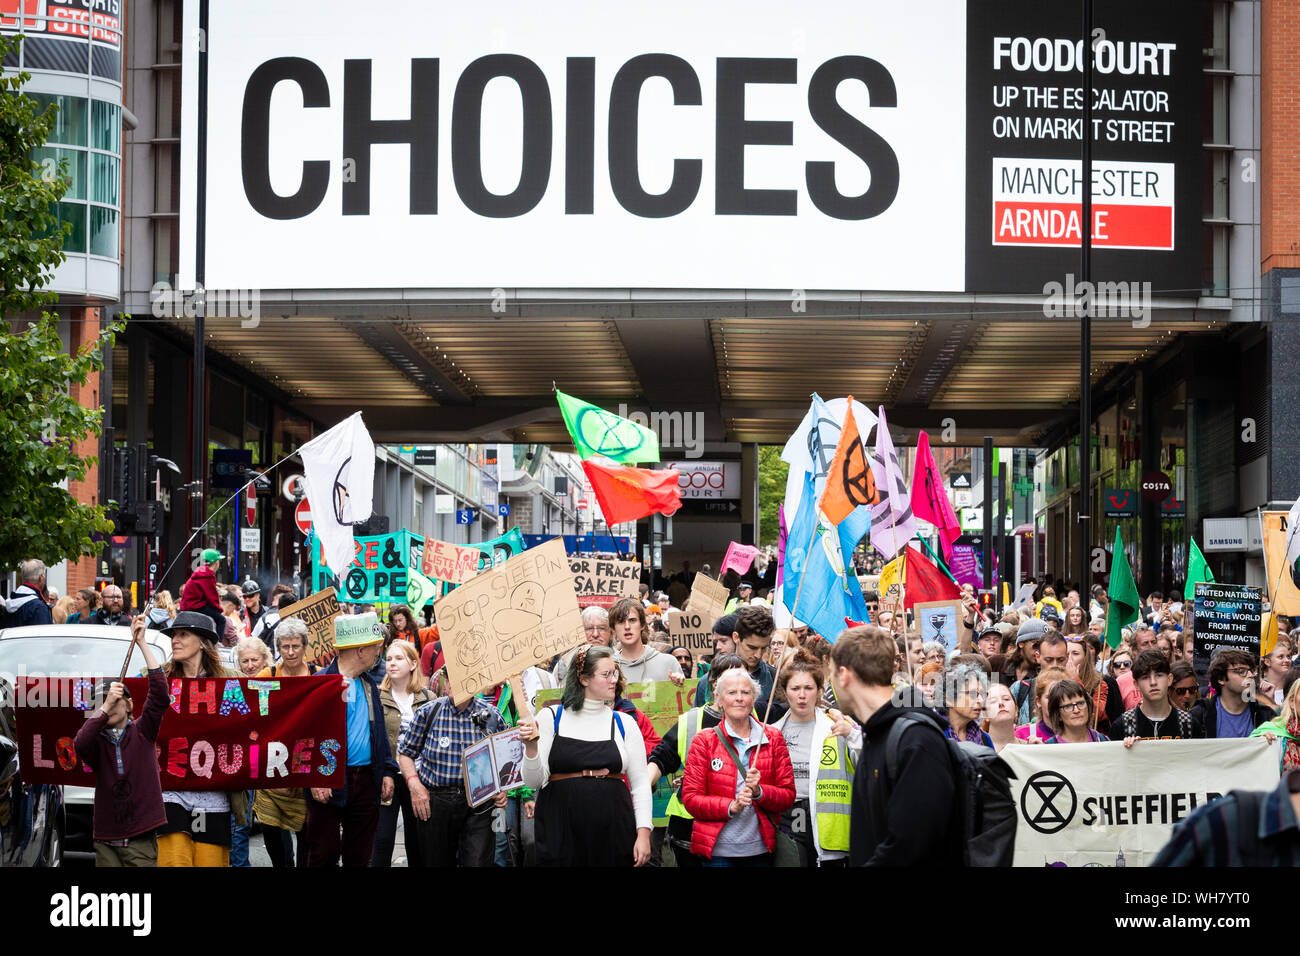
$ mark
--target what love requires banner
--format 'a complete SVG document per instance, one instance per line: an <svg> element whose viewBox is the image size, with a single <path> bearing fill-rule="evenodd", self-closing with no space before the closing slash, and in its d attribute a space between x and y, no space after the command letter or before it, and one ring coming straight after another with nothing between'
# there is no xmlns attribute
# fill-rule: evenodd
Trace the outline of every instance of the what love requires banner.
<svg viewBox="0 0 1300 956"><path fill-rule="evenodd" d="M1019 817L1013 866L1147 866L1170 838L1174 825L1210 800L1234 790L1269 790L1278 783L1279 744L1268 745L1262 739L1139 741L1127 751L1120 742L1005 748L1000 755L1017 776L1010 782Z"/></svg>
<svg viewBox="0 0 1300 956"><path fill-rule="evenodd" d="M164 712L157 741L162 788L176 791L317 787L342 788L346 761L345 708L342 677L333 675L268 679L170 678L168 707ZM81 763L74 750L75 735L97 705L92 699L95 683L88 679L19 677L16 684L21 775L25 782L94 787L94 774ZM126 682L132 696L134 719L140 719L148 692L148 678L128 678Z"/></svg>

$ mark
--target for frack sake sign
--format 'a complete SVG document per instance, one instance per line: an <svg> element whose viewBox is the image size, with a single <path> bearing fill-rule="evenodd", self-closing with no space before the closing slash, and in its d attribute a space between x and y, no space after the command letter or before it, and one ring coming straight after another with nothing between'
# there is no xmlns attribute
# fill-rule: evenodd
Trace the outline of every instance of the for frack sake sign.
<svg viewBox="0 0 1300 956"><path fill-rule="evenodd" d="M1120 742L1069 744L1046 747L1008 747L999 754L1015 774L1010 783L1018 815L1013 866L1146 866L1168 841L1175 825L1201 806L1235 789L1265 791L1278 785L1279 745L1255 739L1140 741L1128 750Z"/></svg>
<svg viewBox="0 0 1300 956"><path fill-rule="evenodd" d="M533 666L541 664L584 640L582 622L573 587L573 579L562 541L556 538L513 557L492 570L483 572L436 602L434 608L452 693L458 703Z"/></svg>
<svg viewBox="0 0 1300 956"><path fill-rule="evenodd" d="M640 579L640 563L635 561L622 561L580 556L568 558L573 578L573 585L579 607L596 606L608 608L623 597L634 598L638 595Z"/></svg>
<svg viewBox="0 0 1300 956"><path fill-rule="evenodd" d="M339 675L266 679L228 678L168 678L168 699L155 740L163 790L239 790L273 788L341 788L347 760L343 682ZM78 731L97 708L94 680L18 677L16 683L21 775L29 783L95 786L95 775L79 758L73 745ZM148 678L127 678L136 722L142 719L148 692Z"/></svg>

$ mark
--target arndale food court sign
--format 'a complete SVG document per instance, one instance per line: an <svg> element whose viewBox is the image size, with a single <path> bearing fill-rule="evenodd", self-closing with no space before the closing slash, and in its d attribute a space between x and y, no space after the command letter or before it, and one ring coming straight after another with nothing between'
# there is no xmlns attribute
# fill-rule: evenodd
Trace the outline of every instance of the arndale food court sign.
<svg viewBox="0 0 1300 956"><path fill-rule="evenodd" d="M1080 163L1083 47L1073 5L1014 0L813 2L797 7L775 0L609 4L589 0L461 5L400 0L365 9L337 0L300 4L220 0L190 37L184 65L183 272L192 276L200 243L208 288L768 288L1034 292L1074 268L1082 235L1081 199L1091 189L1094 277L1153 282L1157 289L1199 288L1201 35L1183 0L1097 0L1093 135L1096 166L1085 184ZM206 149L200 165L198 129L200 79L206 91ZM199 23L198 0L186 0L186 24Z"/></svg>

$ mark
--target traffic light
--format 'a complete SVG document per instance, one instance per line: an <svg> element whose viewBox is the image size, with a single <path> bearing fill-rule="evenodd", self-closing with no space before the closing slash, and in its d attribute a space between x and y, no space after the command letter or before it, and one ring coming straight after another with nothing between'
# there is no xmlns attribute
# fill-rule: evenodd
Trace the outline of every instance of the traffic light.
<svg viewBox="0 0 1300 956"><path fill-rule="evenodd" d="M995 595L994 591L985 589L980 589L978 595L979 607L982 612L987 612L994 609L994 603Z"/></svg>
<svg viewBox="0 0 1300 956"><path fill-rule="evenodd" d="M132 447L113 448L113 466L111 495L117 506L117 524L119 528L135 523L136 483L134 476L136 469L136 451Z"/></svg>

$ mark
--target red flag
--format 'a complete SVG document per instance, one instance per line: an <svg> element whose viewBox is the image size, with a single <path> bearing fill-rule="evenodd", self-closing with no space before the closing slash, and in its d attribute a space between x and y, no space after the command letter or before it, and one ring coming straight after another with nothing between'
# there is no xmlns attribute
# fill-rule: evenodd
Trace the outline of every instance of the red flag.
<svg viewBox="0 0 1300 956"><path fill-rule="evenodd" d="M634 520L656 513L671 515L681 507L679 472L673 469L655 470L636 468L630 466L597 464L592 460L584 460L582 464L607 524L611 525Z"/></svg>
<svg viewBox="0 0 1300 956"><path fill-rule="evenodd" d="M909 610L917 602L960 600L962 596L961 588L918 551L909 545L906 550L904 577L904 607Z"/></svg>
<svg viewBox="0 0 1300 956"><path fill-rule="evenodd" d="M916 465L911 492L911 503L914 516L935 525L940 535L945 561L950 561L953 544L962 533L959 521L945 491L944 484L932 454L928 434L921 430L918 439L916 457Z"/></svg>

